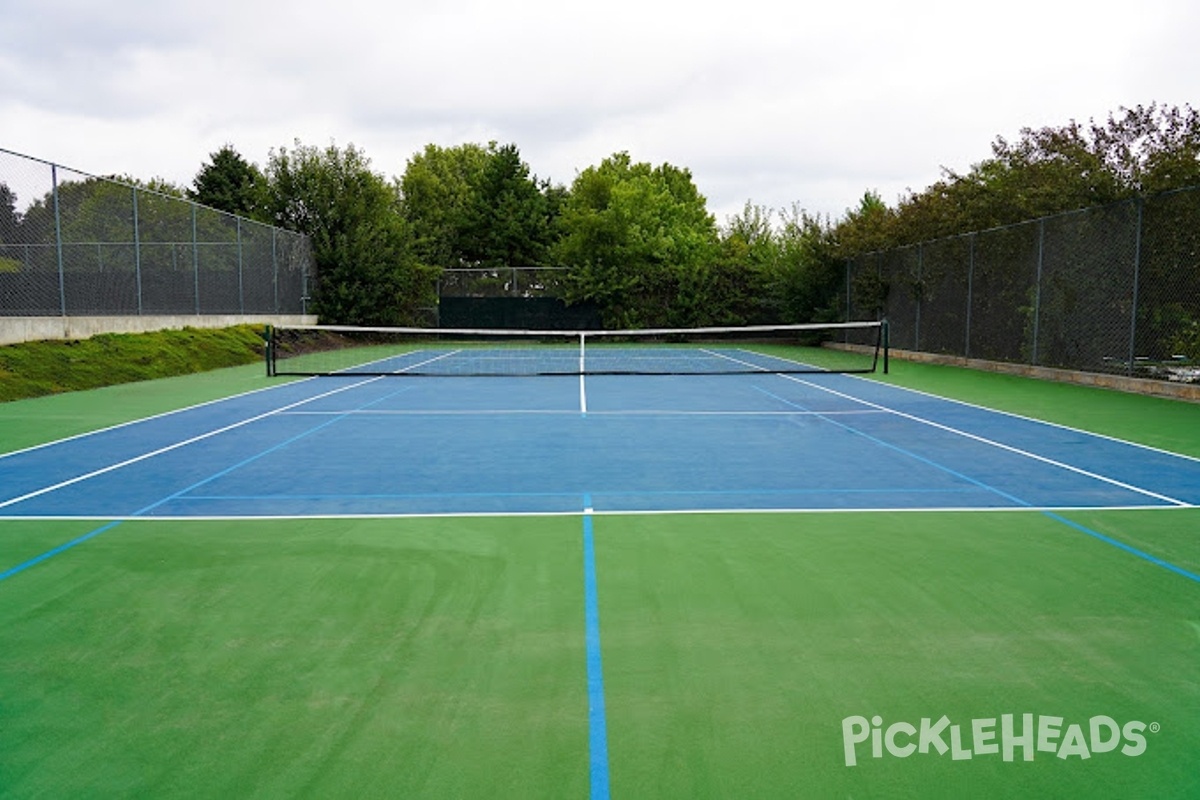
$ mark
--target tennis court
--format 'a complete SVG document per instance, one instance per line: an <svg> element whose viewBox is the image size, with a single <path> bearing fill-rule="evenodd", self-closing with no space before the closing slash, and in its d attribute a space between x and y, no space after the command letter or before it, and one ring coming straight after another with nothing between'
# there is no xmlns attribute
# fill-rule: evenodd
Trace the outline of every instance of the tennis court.
<svg viewBox="0 0 1200 800"><path fill-rule="evenodd" d="M225 397L10 451L0 458L0 785L11 795L664 797L1196 796L1195 752L1200 745L1200 515L1200 459L1192 454L986 408L868 376L777 371L756 361L742 374L561 374L527 377L343 374L294 380L240 378ZM1175 403L1176 418L1200 421L1200 409Z"/></svg>

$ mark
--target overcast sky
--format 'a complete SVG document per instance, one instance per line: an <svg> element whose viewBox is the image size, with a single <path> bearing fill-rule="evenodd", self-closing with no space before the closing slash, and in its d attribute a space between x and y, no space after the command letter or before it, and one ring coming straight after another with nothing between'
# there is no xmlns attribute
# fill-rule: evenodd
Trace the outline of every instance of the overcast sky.
<svg viewBox="0 0 1200 800"><path fill-rule="evenodd" d="M425 144L515 143L536 175L568 186L578 172L623 149L636 160L689 168L719 224L749 201L775 209L793 206L838 218L871 189L891 205L907 190L930 186L944 166L961 172L988 156L995 137L1017 138L1021 128L1101 120L1121 107L1154 102L1182 106L1200 101L1200 4L1192 0L1014 0L988 4L959 0L862 1L730 0L723 2L646 0L477 2L210 0L184 3L167 0L0 0L0 146L93 173L159 177L187 187L210 154L228 142L253 163L266 164L271 148L352 143L367 153L375 170L393 178Z"/></svg>

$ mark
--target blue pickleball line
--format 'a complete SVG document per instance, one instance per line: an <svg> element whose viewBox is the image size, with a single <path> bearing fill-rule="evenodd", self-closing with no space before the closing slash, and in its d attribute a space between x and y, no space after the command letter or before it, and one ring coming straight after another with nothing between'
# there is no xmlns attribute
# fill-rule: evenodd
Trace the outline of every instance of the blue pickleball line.
<svg viewBox="0 0 1200 800"><path fill-rule="evenodd" d="M819 412L814 412L815 417L869 441L879 446L926 465L1002 498L1018 506L1027 507L1033 505L1025 500L934 460L920 455L908 449L887 441ZM760 386L754 386L758 391L788 406L805 411L812 411L805 406L782 397Z"/></svg>
<svg viewBox="0 0 1200 800"><path fill-rule="evenodd" d="M0 573L0 581L7 579L50 558L87 541L121 524L120 520L108 523L85 534L80 536Z"/></svg>
<svg viewBox="0 0 1200 800"><path fill-rule="evenodd" d="M1080 524L1051 511L1043 511L1044 516L1049 518L1145 561L1156 565L1196 582L1200 582L1200 575ZM934 461L917 455L906 449L877 438L839 421L817 414L816 416L848 431L864 437L878 444L906 455L995 493L1024 507L1031 506L1028 502ZM804 407L779 396L761 387L756 387L759 391L788 405L799 408Z"/></svg>
<svg viewBox="0 0 1200 800"><path fill-rule="evenodd" d="M1056 513L1045 511L1043 514L1049 518L1145 561L1168 570L1200 584L1200 575L1113 538L1064 517Z"/></svg>
<svg viewBox="0 0 1200 800"><path fill-rule="evenodd" d="M265 456L332 425L351 414L347 412L262 451L244 460L134 512L131 516L140 517L160 506L216 479L231 473ZM0 573L0 581L11 577L114 528L124 520L115 520ZM409 387L405 387L359 407L366 408L407 391Z"/></svg>
<svg viewBox="0 0 1200 800"><path fill-rule="evenodd" d="M586 665L588 696L590 800L609 800L608 754L605 703L601 656L598 601L594 546L593 516L590 496L585 496L585 511L583 519L584 569L585 587Z"/></svg>

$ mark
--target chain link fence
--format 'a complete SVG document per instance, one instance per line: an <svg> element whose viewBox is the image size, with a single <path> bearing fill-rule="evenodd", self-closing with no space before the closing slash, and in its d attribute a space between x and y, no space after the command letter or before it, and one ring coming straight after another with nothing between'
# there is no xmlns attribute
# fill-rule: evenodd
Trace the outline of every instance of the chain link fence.
<svg viewBox="0 0 1200 800"><path fill-rule="evenodd" d="M1200 383L1200 189L1191 189L1048 217L1020 224L858 257L847 265L847 319L888 318L892 348L912 351L1053 368Z"/></svg>
<svg viewBox="0 0 1200 800"><path fill-rule="evenodd" d="M204 315L209 314L269 315L307 313L308 291L316 272L308 237L149 190L79 172L0 149L0 316Z"/></svg>
<svg viewBox="0 0 1200 800"><path fill-rule="evenodd" d="M441 272L438 282L438 294L440 298L479 297L545 297L558 295L569 271L565 268L536 266L506 266L490 268L464 268L446 269Z"/></svg>

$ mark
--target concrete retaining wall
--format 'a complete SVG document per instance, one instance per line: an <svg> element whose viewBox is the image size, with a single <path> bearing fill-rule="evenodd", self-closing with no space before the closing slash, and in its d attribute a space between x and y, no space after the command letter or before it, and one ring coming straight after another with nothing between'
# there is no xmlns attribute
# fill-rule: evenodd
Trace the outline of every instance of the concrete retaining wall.
<svg viewBox="0 0 1200 800"><path fill-rule="evenodd" d="M198 328L222 328L245 324L265 325L316 324L317 317L310 315L166 315L148 316L79 316L57 317L0 317L0 345L42 340L63 339L84 339L101 333L136 333L189 327Z"/></svg>

